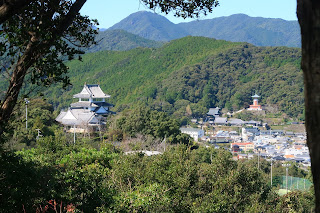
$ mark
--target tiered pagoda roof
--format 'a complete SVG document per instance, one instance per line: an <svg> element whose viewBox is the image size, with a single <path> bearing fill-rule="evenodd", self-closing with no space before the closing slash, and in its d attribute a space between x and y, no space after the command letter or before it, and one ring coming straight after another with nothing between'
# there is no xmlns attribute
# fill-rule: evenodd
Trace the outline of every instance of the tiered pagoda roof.
<svg viewBox="0 0 320 213"><path fill-rule="evenodd" d="M72 96L75 98L87 98L85 99L94 98L110 98L110 95L104 93L100 87L101 86L97 84L89 85L85 84L81 92Z"/></svg>

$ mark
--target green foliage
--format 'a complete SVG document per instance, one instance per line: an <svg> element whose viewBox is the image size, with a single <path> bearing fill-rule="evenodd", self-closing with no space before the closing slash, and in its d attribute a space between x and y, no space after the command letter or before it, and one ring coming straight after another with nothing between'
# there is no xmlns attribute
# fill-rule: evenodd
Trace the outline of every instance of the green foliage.
<svg viewBox="0 0 320 213"><path fill-rule="evenodd" d="M234 118L235 117L246 121L254 120L257 121L261 120L261 116L258 115L252 112L248 111L242 111L242 112L235 114Z"/></svg>
<svg viewBox="0 0 320 213"><path fill-rule="evenodd" d="M116 110L122 110L128 106L138 103L143 103L153 109L166 112L175 116L179 119L184 116L191 117L205 115L209 107L215 106L236 110L249 106L252 102L251 96L256 90L261 96L260 104L276 107L280 112L284 112L290 117L302 116L304 103L302 73L299 66L301 52L297 49L281 47L274 48L268 47L255 47L251 45L240 43L234 43L198 37L187 37L166 44L158 49L146 49L140 48L123 52L113 52L109 51L87 54L83 58L82 64L76 61L69 62L70 76L74 85L65 91L58 87L49 89L45 94L57 109L68 106L71 101L70 97L81 89L84 83L97 83L91 79L98 79L102 89L111 95L110 102L116 105ZM189 104L192 110L185 110Z"/></svg>
<svg viewBox="0 0 320 213"><path fill-rule="evenodd" d="M51 199L51 192L54 188L53 181L56 169L44 166L35 161L27 161L20 157L12 153L5 152L1 152L0 159L0 177L1 181L0 190L0 199L1 203L0 208L0 212L21 212L23 208L27 211L33 209L34 205L44 202Z"/></svg>
<svg viewBox="0 0 320 213"><path fill-rule="evenodd" d="M288 21L280 19L269 19L258 17L250 17L244 14L235 14L230 16L204 20L200 20L187 23L181 23L177 26L189 35L196 36L201 36L232 41L241 41L250 43L257 46L278 46L301 47L300 31L298 21Z"/></svg>
<svg viewBox="0 0 320 213"><path fill-rule="evenodd" d="M273 210L276 212L307 212L313 212L314 210L314 194L311 192L293 191L281 197L280 196L280 201L278 201L276 208Z"/></svg>
<svg viewBox="0 0 320 213"><path fill-rule="evenodd" d="M115 138L119 139L123 139L123 135L128 135L131 137L137 136L138 134L147 135L163 140L164 138L168 138L171 143L177 143L181 142L183 143L187 142L189 138L181 135L179 128L179 123L175 120L171 118L164 112L159 112L146 107L141 107L141 106L132 110L128 110L124 112L113 121L114 124L110 124L111 129L109 130L111 134L108 138L112 140Z"/></svg>
<svg viewBox="0 0 320 213"><path fill-rule="evenodd" d="M7 138L5 146L6 147L12 150L19 149L26 146L35 146L37 138L39 128L42 136L53 136L59 127L57 125L55 121L55 116L53 113L53 106L44 99L38 98L34 99L29 99L29 104L27 105L28 113L28 129L26 129L26 106L24 101L19 102L16 106L15 110L7 127L8 131L4 134Z"/></svg>
<svg viewBox="0 0 320 213"><path fill-rule="evenodd" d="M31 1L26 8L19 13L14 15L3 24L0 34L0 53L4 66L0 70L7 70L12 76L12 70L16 69L15 66L18 61L23 60L23 65L29 69L29 80L34 84L47 86L55 82L62 82L66 87L70 82L66 75L68 68L64 62L66 59L71 60L84 53L79 47L87 47L94 43L94 37L97 32L92 27L98 22L76 13L75 17L68 26L65 19L72 7L73 2L62 0L60 1L47 1L43 2ZM26 56L31 48L38 47L34 52L32 57ZM27 72L25 69L24 73L19 74L23 79Z"/></svg>
<svg viewBox="0 0 320 213"><path fill-rule="evenodd" d="M96 207L105 205L110 203L112 199L112 195L113 191L105 184L105 180L109 178L110 162L120 153L116 150L108 146L102 146L100 150L90 148L86 148L82 146L68 145L65 140L59 139L53 140L52 137L40 139L37 147L29 150L24 150L17 152L18 156L22 157L22 162L30 163L34 163L42 168L46 168L51 171L44 176L42 175L35 179L36 186L31 185L35 191L38 190L43 192L42 199L32 200L31 204L41 204L53 198L66 204L72 203L78 208L86 212L92 212ZM44 177L50 178L44 186L39 186L39 182L42 184ZM27 201L22 200L19 207ZM31 199L36 195L30 194ZM32 205L25 209L32 209ZM15 184L15 178L11 181ZM22 178L17 176L17 179ZM41 190L36 187L41 187Z"/></svg>
<svg viewBox="0 0 320 213"><path fill-rule="evenodd" d="M182 0L180 1L176 1L168 0L170 1L154 0L142 0L143 3L151 9L156 9L158 8L163 12L167 14L170 12L174 12L176 17L188 18L188 17L192 18L194 17L198 18L201 14L207 15L205 14L212 12L213 8L217 6L218 6L218 1L214 0L198 1L186 1Z"/></svg>
<svg viewBox="0 0 320 213"><path fill-rule="evenodd" d="M170 197L167 189L163 188L165 187L156 183L155 184L144 186L146 185L141 185L137 186L134 190L126 191L121 193L117 196L114 204L113 209L118 212L129 212L127 211L136 212L170 212Z"/></svg>
<svg viewBox="0 0 320 213"><path fill-rule="evenodd" d="M0 174L3 183L0 188L1 212L20 211L24 207L27 212L32 211L39 205L46 205L47 201L54 199L64 205L73 204L78 211L91 212L193 212L264 212L278 211L282 208L288 208L298 212L303 212L302 209L313 209L313 195L308 192L295 192L281 197L274 193L269 185L268 171L264 167L264 162L261 162L261 171L256 168L255 161L233 161L231 153L223 149L218 150L211 148L200 147L192 150L189 146L182 145L170 146L167 151L159 155L149 156L139 153L125 155L109 144L102 144L99 150L81 145L72 145L67 143L61 138L54 141L50 138L42 138L37 147L32 149L19 151L16 155L7 153L1 155Z"/></svg>
<svg viewBox="0 0 320 213"><path fill-rule="evenodd" d="M93 52L109 50L120 51L128 50L133 49L139 47L144 47L155 48L160 47L165 43L149 40L127 32L123 30L107 30L105 31L99 31L95 39L97 43L97 44L89 48L86 52Z"/></svg>

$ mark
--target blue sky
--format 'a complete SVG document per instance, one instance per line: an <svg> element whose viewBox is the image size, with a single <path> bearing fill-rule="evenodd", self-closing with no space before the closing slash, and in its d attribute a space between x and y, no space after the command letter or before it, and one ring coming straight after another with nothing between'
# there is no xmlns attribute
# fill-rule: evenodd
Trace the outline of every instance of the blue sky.
<svg viewBox="0 0 320 213"><path fill-rule="evenodd" d="M207 19L241 13L254 17L277 18L281 18L287 20L297 20L296 13L296 0L220 0L220 6L214 9L213 13L206 16L201 17L200 20ZM84 7L83 7L80 14L87 15L91 18L98 19L101 28L108 28L117 23L131 14L136 12L145 10L150 11L138 0L115 0L111 1L107 0L88 0ZM168 15L157 13L164 16L174 23L196 20L197 19L187 19L177 18L172 15Z"/></svg>

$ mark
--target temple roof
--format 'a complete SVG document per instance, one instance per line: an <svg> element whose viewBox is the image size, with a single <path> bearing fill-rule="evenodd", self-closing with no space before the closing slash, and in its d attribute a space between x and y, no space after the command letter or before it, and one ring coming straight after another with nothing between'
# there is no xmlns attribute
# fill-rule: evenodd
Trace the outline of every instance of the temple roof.
<svg viewBox="0 0 320 213"><path fill-rule="evenodd" d="M87 85L85 84L81 92L72 96L75 98L108 98L111 96L109 95L104 93L100 87L100 86L96 84L92 85Z"/></svg>
<svg viewBox="0 0 320 213"><path fill-rule="evenodd" d="M260 96L255 93L256 94L250 97L254 98L259 98Z"/></svg>
<svg viewBox="0 0 320 213"><path fill-rule="evenodd" d="M97 115L93 112L89 110L85 109L71 108L69 108L67 112L61 112L56 119L56 120L64 125L77 125L75 126L84 125L82 126L91 125L98 125L101 117Z"/></svg>
<svg viewBox="0 0 320 213"><path fill-rule="evenodd" d="M74 107L88 107L86 108L91 107L97 107L99 106L94 103L87 101L83 101L79 102L71 103L71 105L69 106Z"/></svg>
<svg viewBox="0 0 320 213"><path fill-rule="evenodd" d="M81 101L79 102L71 103L71 105L70 106L74 108L79 107L85 108L94 107L102 107L100 106L107 107L113 107L113 105L109 103L105 102L93 102L85 101Z"/></svg>

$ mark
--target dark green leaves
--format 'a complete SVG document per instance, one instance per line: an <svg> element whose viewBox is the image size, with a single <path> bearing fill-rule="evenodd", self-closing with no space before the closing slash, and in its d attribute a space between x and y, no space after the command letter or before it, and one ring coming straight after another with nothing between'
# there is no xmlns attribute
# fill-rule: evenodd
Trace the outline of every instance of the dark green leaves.
<svg viewBox="0 0 320 213"><path fill-rule="evenodd" d="M193 17L198 17L202 14L206 15L208 13L212 12L213 8L215 7L219 4L217 0L140 0L151 9L159 9L164 13L169 14L172 10L175 14L175 16L184 18Z"/></svg>

